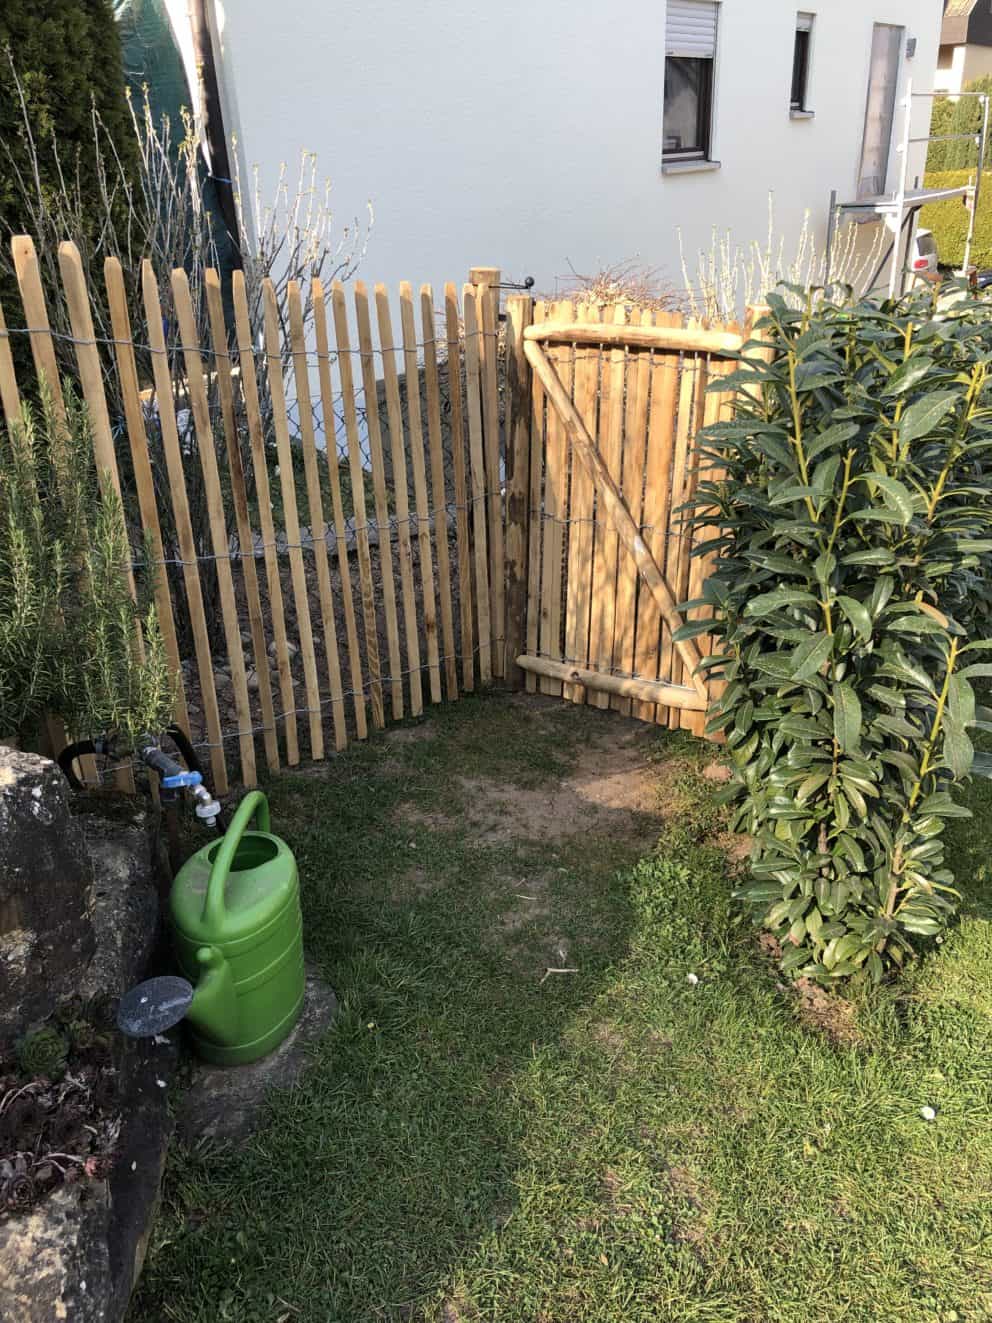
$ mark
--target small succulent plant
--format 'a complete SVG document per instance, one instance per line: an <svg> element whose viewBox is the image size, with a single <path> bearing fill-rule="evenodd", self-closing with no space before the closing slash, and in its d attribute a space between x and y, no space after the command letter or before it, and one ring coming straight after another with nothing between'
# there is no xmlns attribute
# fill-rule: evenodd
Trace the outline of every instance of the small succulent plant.
<svg viewBox="0 0 992 1323"><path fill-rule="evenodd" d="M44 1026L25 1035L17 1044L17 1058L19 1067L24 1074L32 1078L45 1078L55 1082L63 1077L67 1065L68 1045L64 1036L51 1026Z"/></svg>

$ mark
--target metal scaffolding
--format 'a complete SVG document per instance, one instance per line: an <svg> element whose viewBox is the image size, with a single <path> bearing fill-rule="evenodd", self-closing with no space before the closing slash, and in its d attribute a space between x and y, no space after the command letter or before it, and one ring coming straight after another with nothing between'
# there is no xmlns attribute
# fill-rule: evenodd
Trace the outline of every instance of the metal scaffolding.
<svg viewBox="0 0 992 1323"><path fill-rule="evenodd" d="M892 231L892 242L883 256L869 286L875 286L887 262L891 260L889 275L889 296L893 297L904 292L909 250L913 238L920 209L928 203L960 195L969 207L970 215L962 268L965 273L969 270L976 218L981 193L982 173L989 123L990 95L983 93L913 92L911 79L900 107L903 111L903 134L895 149L900 156L898 187L894 195L882 195L845 202L838 201L837 189L831 192L826 245L826 279L829 284L833 245L838 225L842 219L881 219ZM977 164L973 181L959 186L936 188L921 187L919 178L909 187L909 150L915 144L970 140L978 149ZM947 95L977 99L981 105L982 121L978 133L912 136L912 112L915 99L935 99Z"/></svg>

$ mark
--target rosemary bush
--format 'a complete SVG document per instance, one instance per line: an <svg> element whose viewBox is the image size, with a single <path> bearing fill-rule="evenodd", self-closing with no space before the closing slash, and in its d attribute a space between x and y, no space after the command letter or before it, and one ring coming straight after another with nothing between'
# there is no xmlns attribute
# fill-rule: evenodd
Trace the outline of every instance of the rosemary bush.
<svg viewBox="0 0 992 1323"><path fill-rule="evenodd" d="M19 425L0 432L0 734L30 739L46 712L59 716L78 737L118 733L130 739L145 732L158 732L168 722L173 696L167 660L154 606L135 607L126 570L131 558L120 500L109 483L100 483L94 468L89 415L66 386L64 421L47 396L38 412L25 404ZM143 644L137 644L138 610L142 610Z"/></svg>
<svg viewBox="0 0 992 1323"><path fill-rule="evenodd" d="M829 984L864 971L877 980L945 926L955 907L954 877L945 866L941 837L947 818L967 816L949 792L969 772L988 773L987 756L973 753L970 728L992 729L992 712L977 706L972 680L992 674L986 651L992 483L988 466L992 450L992 333L982 306L968 301L937 311L932 293L912 295L897 303L815 301L812 293L791 289L773 297L739 366L715 388L737 390L733 420L705 428L699 439L708 480L701 482L693 517L698 524L721 524L721 535L699 551L719 549L718 568L693 606L711 605L716 619L686 624L683 637L713 631L714 651L707 663L727 684L711 711L707 729L725 733L735 770L723 796L735 806L734 826L753 835L752 876L740 893L781 943L783 970Z"/></svg>

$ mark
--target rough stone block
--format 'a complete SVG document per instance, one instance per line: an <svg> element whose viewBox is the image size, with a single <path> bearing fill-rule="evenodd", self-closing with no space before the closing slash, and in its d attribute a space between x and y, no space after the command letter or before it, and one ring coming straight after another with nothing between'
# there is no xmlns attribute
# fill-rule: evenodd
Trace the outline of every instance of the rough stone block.
<svg viewBox="0 0 992 1323"><path fill-rule="evenodd" d="M96 944L92 920L92 872L83 834L70 813L66 781L57 765L44 757L0 746L0 1037L10 1037L49 1014L60 1001L77 991Z"/></svg>

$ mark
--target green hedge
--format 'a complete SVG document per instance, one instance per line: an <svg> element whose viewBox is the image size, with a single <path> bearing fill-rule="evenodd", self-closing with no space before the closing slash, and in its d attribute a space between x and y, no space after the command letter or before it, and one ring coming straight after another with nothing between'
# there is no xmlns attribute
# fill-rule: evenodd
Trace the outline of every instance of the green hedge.
<svg viewBox="0 0 992 1323"><path fill-rule="evenodd" d="M963 261L969 218L969 213L959 196L925 206L921 212L920 224L933 231L937 243L940 263L959 267ZM979 268L992 266L992 171L984 171L982 188L971 259ZM925 187L932 188L964 185L973 177L973 171L929 172L925 178Z"/></svg>

